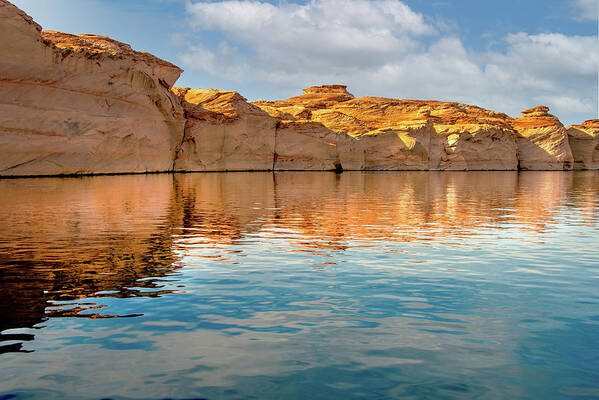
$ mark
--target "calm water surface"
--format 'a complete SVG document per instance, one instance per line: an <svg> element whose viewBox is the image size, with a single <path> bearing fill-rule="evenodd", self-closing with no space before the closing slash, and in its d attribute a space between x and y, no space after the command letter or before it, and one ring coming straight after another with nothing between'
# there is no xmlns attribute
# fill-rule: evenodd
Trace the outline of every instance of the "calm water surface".
<svg viewBox="0 0 599 400"><path fill-rule="evenodd" d="M0 180L0 399L359 399L437 399L441 398L524 399L599 399L599 173L530 172L448 173L229 173Z"/></svg>

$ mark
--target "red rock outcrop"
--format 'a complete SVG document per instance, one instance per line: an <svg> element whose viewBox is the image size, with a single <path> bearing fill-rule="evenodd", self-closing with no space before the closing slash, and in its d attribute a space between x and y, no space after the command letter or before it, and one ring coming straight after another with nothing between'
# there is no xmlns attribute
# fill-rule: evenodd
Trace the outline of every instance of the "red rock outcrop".
<svg viewBox="0 0 599 400"><path fill-rule="evenodd" d="M574 169L599 169L599 119L585 121L583 124L570 126L567 130L569 142L572 151L574 162Z"/></svg>
<svg viewBox="0 0 599 400"><path fill-rule="evenodd" d="M171 170L176 149L182 138L184 120L182 109L177 99L169 89L183 70L150 54L133 51L130 46L106 37L91 35L75 35L43 30L31 18L9 2L0 0L0 55L0 165L0 175L40 175L164 171Z"/></svg>

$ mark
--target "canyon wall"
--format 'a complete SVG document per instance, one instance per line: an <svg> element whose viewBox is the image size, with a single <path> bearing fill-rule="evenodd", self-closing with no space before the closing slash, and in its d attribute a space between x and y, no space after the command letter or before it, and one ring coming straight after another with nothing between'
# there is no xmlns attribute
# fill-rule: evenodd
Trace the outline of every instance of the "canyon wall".
<svg viewBox="0 0 599 400"><path fill-rule="evenodd" d="M277 136L277 149L282 147L289 137L295 137L295 149L300 148L302 154L311 152L316 142L328 144L333 148L326 152L329 167L332 161L346 170L517 170L517 148L515 135L507 115L464 104L429 101L402 100L374 97L355 98L341 85L326 85L304 89L304 94L284 101L262 101L253 103L281 121ZM296 158L286 155L284 159L287 169L305 169L305 157ZM303 148L298 142L299 135L306 137Z"/></svg>
<svg viewBox="0 0 599 400"><path fill-rule="evenodd" d="M0 0L0 55L0 175L43 175L165 171L172 169L175 152L182 139L184 121L182 107L170 89L181 73L181 69L149 54L133 51L130 46L105 37L90 35L75 35L43 30L32 19L7 1Z"/></svg>
<svg viewBox="0 0 599 400"><path fill-rule="evenodd" d="M568 128L567 133L573 157L573 168L578 170L583 169L599 169L599 119L587 121L580 125L574 125Z"/></svg>
<svg viewBox="0 0 599 400"><path fill-rule="evenodd" d="M44 31L30 17L6 0L0 1L0 40L0 176L53 175L185 171L293 170L546 170L599 169L599 119L566 128L543 105L524 111L521 118L512 118L502 113L460 103L367 97L355 98L342 84L308 87L303 94L286 100L249 102L237 92L172 87L183 70L148 53L135 51L128 45L106 37Z"/></svg>
<svg viewBox="0 0 599 400"><path fill-rule="evenodd" d="M250 170L272 170L275 151L275 137L276 121L259 108L249 103L239 93L213 90L174 88L172 92L176 93L185 111L186 122L183 140L174 162L174 171L227 171Z"/></svg>
<svg viewBox="0 0 599 400"><path fill-rule="evenodd" d="M549 113L549 107L539 106L522 112L522 117L514 120L513 124L517 132L518 149L520 165L520 169L529 170L572 170L573 158L566 130L559 120L559 119Z"/></svg>

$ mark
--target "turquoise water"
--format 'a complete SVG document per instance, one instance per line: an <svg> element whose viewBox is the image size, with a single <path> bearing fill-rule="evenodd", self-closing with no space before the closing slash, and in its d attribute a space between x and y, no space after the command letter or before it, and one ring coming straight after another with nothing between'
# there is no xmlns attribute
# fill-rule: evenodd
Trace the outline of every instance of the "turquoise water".
<svg viewBox="0 0 599 400"><path fill-rule="evenodd" d="M471 399L599 399L599 172L550 172L390 173L225 173L0 180L0 399Z"/></svg>

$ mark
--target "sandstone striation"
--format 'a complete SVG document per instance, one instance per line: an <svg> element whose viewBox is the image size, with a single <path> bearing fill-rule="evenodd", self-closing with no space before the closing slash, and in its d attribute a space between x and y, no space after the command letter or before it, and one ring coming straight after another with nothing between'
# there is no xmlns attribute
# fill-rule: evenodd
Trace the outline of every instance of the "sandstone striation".
<svg viewBox="0 0 599 400"><path fill-rule="evenodd" d="M91 35L74 35L44 30L23 12L5 0L0 0L0 55L0 175L45 175L164 171L171 170L176 149L182 138L184 120L182 109L177 99L169 90L183 70L152 55L132 50L130 46L106 37Z"/></svg>
<svg viewBox="0 0 599 400"><path fill-rule="evenodd" d="M464 104L429 101L402 100L374 97L354 98L342 85L327 85L304 89L303 95L280 101L259 101L254 103L274 117L282 121L277 132L277 156L281 156L279 151L289 140L293 141L293 154L300 157L292 157L285 150L280 169L312 169L306 167L323 165L317 161L308 162L304 154L318 153L317 159L325 162L329 170L338 165L347 170L462 170L517 169L515 133L507 115Z"/></svg>
<svg viewBox="0 0 599 400"><path fill-rule="evenodd" d="M589 120L580 125L576 125L570 126L567 130L568 137L574 161L573 165L574 169L599 169L599 118L593 120Z"/></svg>
<svg viewBox="0 0 599 400"><path fill-rule="evenodd" d="M522 117L514 120L513 124L518 134L518 140L519 168L525 170L567 170L572 168L573 158L568 139L568 135L564 127L557 117L549 114L549 108L544 106L539 106L528 110L522 111Z"/></svg>
<svg viewBox="0 0 599 400"><path fill-rule="evenodd" d="M185 111L186 121L183 142L178 150L174 164L175 171L228 171L251 170L272 170L275 150L275 130L277 121L259 108L249 103L236 92L213 90L181 88L174 88L173 92L177 95Z"/></svg>
<svg viewBox="0 0 599 400"><path fill-rule="evenodd" d="M6 0L0 0L0 114L0 176L123 173L166 171L312 170L538 170L599 169L599 120L592 120L566 129L547 107L539 106L523 112L520 118L462 103L352 96L345 85L325 85L306 88L303 94L286 100L249 102L237 92L172 87L183 70L148 53L136 51L126 44L107 37L85 34L77 35L43 30L30 17Z"/></svg>

